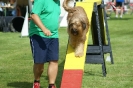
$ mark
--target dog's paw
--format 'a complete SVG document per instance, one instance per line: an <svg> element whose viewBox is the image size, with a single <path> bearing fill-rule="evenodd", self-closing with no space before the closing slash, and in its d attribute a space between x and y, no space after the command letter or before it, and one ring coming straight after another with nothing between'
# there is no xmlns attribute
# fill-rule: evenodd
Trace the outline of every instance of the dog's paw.
<svg viewBox="0 0 133 88"><path fill-rule="evenodd" d="M83 55L83 53L75 53L75 57L82 57Z"/></svg>

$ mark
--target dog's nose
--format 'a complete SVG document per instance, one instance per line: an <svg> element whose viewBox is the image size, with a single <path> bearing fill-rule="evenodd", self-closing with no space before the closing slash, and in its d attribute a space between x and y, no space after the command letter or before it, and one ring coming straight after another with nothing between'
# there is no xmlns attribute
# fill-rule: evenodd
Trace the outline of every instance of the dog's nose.
<svg viewBox="0 0 133 88"><path fill-rule="evenodd" d="M76 32L78 30L76 29L72 29L73 32Z"/></svg>
<svg viewBox="0 0 133 88"><path fill-rule="evenodd" d="M78 33L77 29L71 29L71 33L74 35L78 35Z"/></svg>

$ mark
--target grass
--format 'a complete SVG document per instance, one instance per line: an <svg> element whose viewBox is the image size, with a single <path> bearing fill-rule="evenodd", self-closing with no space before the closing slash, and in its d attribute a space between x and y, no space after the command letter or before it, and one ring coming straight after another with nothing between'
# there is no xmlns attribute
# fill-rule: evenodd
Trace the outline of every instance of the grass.
<svg viewBox="0 0 133 88"><path fill-rule="evenodd" d="M108 24L110 35L111 43L113 54L114 60L114 64L109 63L111 62L106 62L107 74L107 76L103 78L101 65L97 64L85 64L84 74L82 82L82 88L133 88L133 63L132 65L133 59L133 31L133 25L132 27L133 20L133 16L128 14L127 14L123 16L123 19L117 19L113 18L116 16L112 15L111 14L111 19L108 20ZM28 37L20 37L20 33L6 33L0 32L0 88L32 88L33 76L32 68L33 64L33 63L30 46ZM62 74L64 66L66 52L67 46L68 36L65 28L61 28L59 29L60 37L60 53L59 66L59 70L56 82L57 88L60 88L60 84L62 76ZM45 64L44 69L45 67L44 72L42 76L41 77L41 88L46 88L48 84L48 80L46 72L47 70L47 64ZM108 54L104 56L106 60L106 57Z"/></svg>
<svg viewBox="0 0 133 88"><path fill-rule="evenodd" d="M133 43L132 45L133 39L132 41L133 34L132 36L133 31L133 27L131 23L133 22L133 17L130 15L127 14L123 16L123 19L116 19L114 15L111 16L111 19L108 20L108 24L110 35L111 43L113 54L114 60L114 64L110 64L110 62L106 62L107 74L107 76L106 77L102 77L102 74L101 65L96 65L88 64L90 65L85 65L85 70L83 80L82 88L133 88L133 83L132 85L133 79L133 73L132 75L133 69L133 63L132 65L133 59Z"/></svg>

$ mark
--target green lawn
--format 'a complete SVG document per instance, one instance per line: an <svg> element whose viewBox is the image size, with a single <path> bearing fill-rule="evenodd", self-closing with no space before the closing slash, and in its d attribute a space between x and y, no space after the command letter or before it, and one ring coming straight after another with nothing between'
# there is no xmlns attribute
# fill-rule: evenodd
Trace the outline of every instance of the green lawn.
<svg viewBox="0 0 133 88"><path fill-rule="evenodd" d="M82 88L133 88L133 38L133 15L125 14L122 19L118 19L114 18L114 15L111 15L111 19L108 20L108 24L110 35L111 43L113 54L114 60L114 64L109 63L111 62L106 62L107 76L103 77L101 65L97 64L86 64L85 66L83 79L82 84ZM0 88L32 88L33 76L32 68L33 64L33 63L30 46L28 37L20 37L20 33L6 33L0 32ZM59 70L56 82L57 88L60 88L60 84L62 76L62 74L64 66L66 52L68 37L67 33L65 28L61 28L59 29L60 37L60 53L59 66ZM41 88L47 88L48 82L46 71L47 71L47 63L44 67L45 69L43 74L41 78ZM106 60L106 57L108 54L104 56ZM91 33L90 36L91 38Z"/></svg>

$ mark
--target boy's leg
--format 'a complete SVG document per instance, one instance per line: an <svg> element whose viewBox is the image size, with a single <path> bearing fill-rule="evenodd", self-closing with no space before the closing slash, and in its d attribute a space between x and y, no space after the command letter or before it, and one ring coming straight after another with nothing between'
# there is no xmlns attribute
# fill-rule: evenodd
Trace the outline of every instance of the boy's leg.
<svg viewBox="0 0 133 88"><path fill-rule="evenodd" d="M48 88L56 88L55 83L58 71L58 61L50 61L49 64L48 68L48 72L49 84Z"/></svg>
<svg viewBox="0 0 133 88"><path fill-rule="evenodd" d="M40 79L42 72L43 74L44 64L34 64L33 68L34 78L33 88L40 88Z"/></svg>
<svg viewBox="0 0 133 88"><path fill-rule="evenodd" d="M57 78L58 68L58 61L50 61L49 63L48 70L49 84L55 84L56 76Z"/></svg>
<svg viewBox="0 0 133 88"><path fill-rule="evenodd" d="M35 80L39 81L42 73L43 73L44 65L45 64L34 64L33 68L34 78Z"/></svg>

